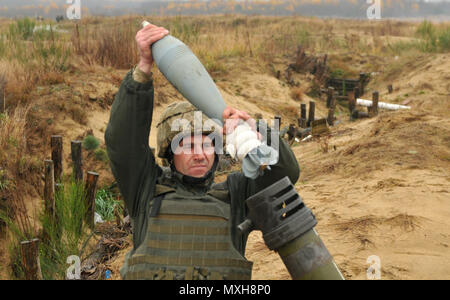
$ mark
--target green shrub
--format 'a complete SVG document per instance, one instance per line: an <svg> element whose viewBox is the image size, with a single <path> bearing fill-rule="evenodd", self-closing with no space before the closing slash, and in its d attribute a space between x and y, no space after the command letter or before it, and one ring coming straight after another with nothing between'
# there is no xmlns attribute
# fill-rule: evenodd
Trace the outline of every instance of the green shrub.
<svg viewBox="0 0 450 300"><path fill-rule="evenodd" d="M33 31L35 26L35 22L28 18L25 18L21 20L17 20L16 23L10 24L9 29L9 34L11 39L18 38L22 38L20 39L26 40L33 36Z"/></svg>
<svg viewBox="0 0 450 300"><path fill-rule="evenodd" d="M443 30L438 34L439 47L444 51L450 51L450 28L447 28Z"/></svg>
<svg viewBox="0 0 450 300"><path fill-rule="evenodd" d="M65 188L57 189L55 193L55 217L50 216L47 212L41 211L39 218L41 224L40 233L30 225L24 226L22 218L15 217L11 218L6 214L0 212L0 220L2 220L7 224L10 231L12 240L9 247L11 274L13 279L25 279L25 276L21 260L20 242L24 240L29 240L38 236L41 240L39 244L40 262L43 278L47 280L54 279L64 279L68 267L67 262L67 258L72 255L78 255L82 261L92 248L85 252L85 250L92 235L88 235L88 227L85 221L86 212L87 212L84 202L85 195L83 183L75 183L74 181L66 183Z"/></svg>
<svg viewBox="0 0 450 300"><path fill-rule="evenodd" d="M331 71L330 76L332 78L340 78L344 77L345 71L341 69L337 68L339 69L335 69Z"/></svg>
<svg viewBox="0 0 450 300"><path fill-rule="evenodd" d="M416 31L416 35L417 35L423 39L434 39L436 33L436 29L432 23L426 20L421 23L420 24Z"/></svg>
<svg viewBox="0 0 450 300"><path fill-rule="evenodd" d="M2 33L0 36L0 58L1 58L6 55L7 47L8 47L7 42L4 35Z"/></svg>
<svg viewBox="0 0 450 300"><path fill-rule="evenodd" d="M120 205L120 201L117 200L115 194L111 190L107 189L99 189L96 194L95 207L95 211L101 216L104 221L110 221L114 219L114 211L117 209L121 214L122 210Z"/></svg>
<svg viewBox="0 0 450 300"><path fill-rule="evenodd" d="M1 169L0 170L0 191L9 189L10 183L10 182L5 171Z"/></svg>
<svg viewBox="0 0 450 300"><path fill-rule="evenodd" d="M91 135L89 135L85 137L83 141L83 147L87 150L94 150L98 148L99 144L99 140L93 136Z"/></svg>
<svg viewBox="0 0 450 300"><path fill-rule="evenodd" d="M58 189L55 194L55 219L44 212L40 218L43 230L48 237L40 243L40 262L44 279L64 279L66 274L67 266L67 258L72 255L76 255L83 259L83 252L89 238L88 233L88 226L85 221L87 209L84 202L85 195L84 188L82 183L77 183L73 181L66 184L66 188Z"/></svg>
<svg viewBox="0 0 450 300"><path fill-rule="evenodd" d="M104 149L98 149L94 152L96 160L101 161L107 163L109 160L107 153Z"/></svg>

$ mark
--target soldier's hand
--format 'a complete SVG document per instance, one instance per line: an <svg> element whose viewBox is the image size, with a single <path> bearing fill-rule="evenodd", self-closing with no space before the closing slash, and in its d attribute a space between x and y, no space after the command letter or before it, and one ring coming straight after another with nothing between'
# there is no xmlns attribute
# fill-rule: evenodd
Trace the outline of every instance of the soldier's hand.
<svg viewBox="0 0 450 300"><path fill-rule="evenodd" d="M150 74L153 63L153 59L151 51L151 45L165 36L169 34L169 32L167 29L151 24L149 24L142 29L137 32L136 37L136 41L138 48L140 56L140 60L138 66L144 73Z"/></svg>
<svg viewBox="0 0 450 300"><path fill-rule="evenodd" d="M247 112L238 110L232 107L228 106L227 106L222 115L222 116L224 123L223 133L225 134L229 134L234 131L234 129L238 126L241 121L241 120L247 122L255 132L256 130L256 122ZM259 140L260 138L261 140L261 136L258 131L257 135Z"/></svg>

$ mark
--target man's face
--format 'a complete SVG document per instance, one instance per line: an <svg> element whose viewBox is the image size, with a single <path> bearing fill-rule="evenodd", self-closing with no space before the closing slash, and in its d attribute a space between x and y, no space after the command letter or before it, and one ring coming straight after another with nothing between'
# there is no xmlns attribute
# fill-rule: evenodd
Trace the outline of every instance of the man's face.
<svg viewBox="0 0 450 300"><path fill-rule="evenodd" d="M196 136L187 136L180 141L179 145L174 154L174 164L179 173L193 177L203 177L211 168L214 162L215 155L214 152L214 146L211 139L207 136L203 135L198 135Z"/></svg>

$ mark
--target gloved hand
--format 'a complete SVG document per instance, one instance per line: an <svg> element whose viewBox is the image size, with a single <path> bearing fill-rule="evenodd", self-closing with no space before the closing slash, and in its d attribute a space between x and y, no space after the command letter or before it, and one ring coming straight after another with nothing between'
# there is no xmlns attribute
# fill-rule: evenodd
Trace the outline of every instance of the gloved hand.
<svg viewBox="0 0 450 300"><path fill-rule="evenodd" d="M236 158L241 161L245 158L247 154L253 150L261 145L261 141L259 140L257 132L246 122L243 122L235 128L232 132L226 136L226 151L234 158Z"/></svg>

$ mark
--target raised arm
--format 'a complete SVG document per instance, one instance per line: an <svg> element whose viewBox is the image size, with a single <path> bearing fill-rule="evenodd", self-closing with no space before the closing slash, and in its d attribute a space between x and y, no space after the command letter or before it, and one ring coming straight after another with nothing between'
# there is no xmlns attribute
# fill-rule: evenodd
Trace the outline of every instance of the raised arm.
<svg viewBox="0 0 450 300"><path fill-rule="evenodd" d="M153 62L150 45L169 33L163 28L149 25L137 33L136 40L140 53L140 61L137 67L128 73L125 77L116 96L111 109L110 119L105 134L105 140L113 174L116 179L128 210L131 216L135 217L146 203L140 203L138 199L147 199L151 196L158 170L154 157L148 145L148 141L152 119L154 94L151 70Z"/></svg>

